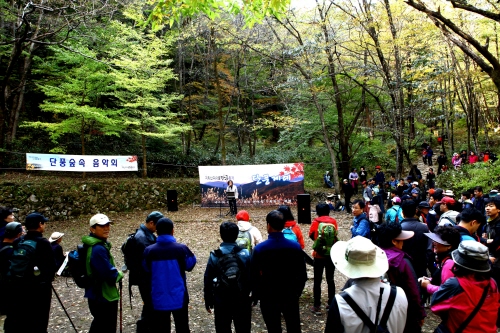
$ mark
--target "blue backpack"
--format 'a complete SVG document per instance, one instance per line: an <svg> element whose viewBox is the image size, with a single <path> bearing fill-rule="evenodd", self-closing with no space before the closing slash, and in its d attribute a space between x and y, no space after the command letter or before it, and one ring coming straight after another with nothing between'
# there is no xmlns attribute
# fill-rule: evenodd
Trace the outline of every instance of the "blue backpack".
<svg viewBox="0 0 500 333"><path fill-rule="evenodd" d="M285 227L282 231L286 239L291 240L297 242L298 242L298 238L294 232L293 233L292 227Z"/></svg>

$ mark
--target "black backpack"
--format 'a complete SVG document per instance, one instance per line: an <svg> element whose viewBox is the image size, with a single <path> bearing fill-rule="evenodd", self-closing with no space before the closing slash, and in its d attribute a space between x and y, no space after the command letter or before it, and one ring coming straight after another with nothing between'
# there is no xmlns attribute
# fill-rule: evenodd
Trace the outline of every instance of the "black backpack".
<svg viewBox="0 0 500 333"><path fill-rule="evenodd" d="M76 250L69 252L68 257L68 261L67 265L69 270L69 272L77 286L81 288L87 288L93 285L93 280L88 276L87 271L86 262L89 246L85 244L79 244Z"/></svg>
<svg viewBox="0 0 500 333"><path fill-rule="evenodd" d="M142 253L137 252L137 241L135 237L138 229L133 233L129 234L126 240L121 247L121 251L124 257L124 262L128 270L132 271L140 269L141 264L142 260Z"/></svg>
<svg viewBox="0 0 500 333"><path fill-rule="evenodd" d="M33 240L27 240L23 238L14 246L14 250L12 255L10 259L10 265L9 270L7 274L9 280L35 280L40 273L35 263L35 256L37 241Z"/></svg>
<svg viewBox="0 0 500 333"><path fill-rule="evenodd" d="M243 294L247 286L245 267L241 259L237 254L244 249L235 246L230 253L225 254L219 249L212 252L218 260L216 265L217 273L217 278L215 283L214 281L214 292L219 295L232 296Z"/></svg>

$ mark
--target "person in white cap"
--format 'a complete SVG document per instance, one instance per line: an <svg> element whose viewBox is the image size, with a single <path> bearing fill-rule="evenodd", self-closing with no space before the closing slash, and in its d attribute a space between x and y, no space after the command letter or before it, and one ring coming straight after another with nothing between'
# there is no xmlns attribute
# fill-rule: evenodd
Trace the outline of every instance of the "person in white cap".
<svg viewBox="0 0 500 333"><path fill-rule="evenodd" d="M56 262L56 267L59 268L62 264L65 259L65 255L62 246L59 244L62 242L62 238L64 234L65 233L55 232L50 236L49 241L51 244L52 250L53 250Z"/></svg>
<svg viewBox="0 0 500 333"><path fill-rule="evenodd" d="M369 239L357 236L346 242L339 241L333 245L330 254L333 262L338 270L352 280L352 285L342 293L336 295L330 306L325 333L339 332L360 333L373 331L368 328L376 322L380 323L386 312L386 306L389 312L386 325L389 332L403 332L406 322L408 302L404 293L400 287L392 287L388 284L381 282L381 276L387 272L389 267L387 256L384 251L375 245ZM358 308L359 315L348 302L345 298L353 300L353 306ZM394 297L392 305L388 304L391 293ZM365 322L361 317L364 313Z"/></svg>
<svg viewBox="0 0 500 333"><path fill-rule="evenodd" d="M96 214L90 220L90 235L82 237L82 242L87 248L87 271L94 281L91 286L85 289L85 298L87 298L90 311L94 319L91 324L89 333L115 333L117 324L118 303L120 296L116 283L120 281L123 277L123 273L115 267L114 259L110 251L112 245L106 240L109 238L111 222L107 216L103 214Z"/></svg>

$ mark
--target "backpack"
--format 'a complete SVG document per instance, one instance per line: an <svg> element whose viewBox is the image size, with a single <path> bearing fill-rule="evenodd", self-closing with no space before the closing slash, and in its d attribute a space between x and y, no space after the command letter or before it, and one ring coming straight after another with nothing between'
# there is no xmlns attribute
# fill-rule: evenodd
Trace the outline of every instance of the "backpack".
<svg viewBox="0 0 500 333"><path fill-rule="evenodd" d="M239 258L238 253L244 249L236 245L231 252L225 254L219 249L213 251L212 253L218 260L216 265L217 273L217 277L214 281L214 292L219 295L234 296L238 294L242 294L246 288L246 283L245 279L246 275L245 268L241 258Z"/></svg>
<svg viewBox="0 0 500 333"><path fill-rule="evenodd" d="M14 246L14 250L12 255L10 259L10 265L9 270L7 274L9 278L15 280L19 279L28 280L32 280L36 278L41 272L35 270L36 266L34 260L37 243L35 240L27 240L23 238Z"/></svg>
<svg viewBox="0 0 500 333"><path fill-rule="evenodd" d="M79 244L76 250L73 250L68 253L68 261L67 265L69 270L69 272L77 286L81 288L87 288L92 285L93 281L87 272L87 260L88 250L92 248L85 244Z"/></svg>
<svg viewBox="0 0 500 333"><path fill-rule="evenodd" d="M292 228L293 227L285 227L282 231L286 239L291 240L297 242L298 242L298 238Z"/></svg>
<svg viewBox="0 0 500 333"><path fill-rule="evenodd" d="M251 235L249 231L251 228L246 231L239 230L238 237L237 236L236 242L237 246L243 249L247 249L250 253L252 249L252 239Z"/></svg>
<svg viewBox="0 0 500 333"><path fill-rule="evenodd" d="M394 209L394 207L391 207L391 211L392 210L396 211L395 219L394 221L395 223L399 223L399 213L401 209L401 208L400 206L398 210Z"/></svg>
<svg viewBox="0 0 500 333"><path fill-rule="evenodd" d="M387 326L387 322L393 307L397 292L396 286L391 286L390 295L381 318L380 321L378 319L381 306L382 295L384 290L383 288L380 288L380 294L378 302L377 309L376 321L374 324L370 319L356 303L349 294L344 291L339 295L344 299L363 322L365 326L369 328L370 332L383 333L390 333Z"/></svg>
<svg viewBox="0 0 500 333"><path fill-rule="evenodd" d="M447 225L456 226L456 222L451 219L451 218L447 216L443 216L442 219L445 219L449 221L449 223L445 223L444 225ZM440 221L439 221L438 224L442 222Z"/></svg>
<svg viewBox="0 0 500 333"><path fill-rule="evenodd" d="M131 271L140 269L141 264L142 260L142 253L136 250L137 248L137 241L135 237L138 229L136 229L136 232L129 234L126 240L121 247L121 251L124 257L124 262L127 267L127 269Z"/></svg>
<svg viewBox="0 0 500 333"><path fill-rule="evenodd" d="M313 250L315 250L319 255L324 256L329 256L331 248L338 240L337 230L333 224L329 223L320 223L318 227L318 236L313 245Z"/></svg>

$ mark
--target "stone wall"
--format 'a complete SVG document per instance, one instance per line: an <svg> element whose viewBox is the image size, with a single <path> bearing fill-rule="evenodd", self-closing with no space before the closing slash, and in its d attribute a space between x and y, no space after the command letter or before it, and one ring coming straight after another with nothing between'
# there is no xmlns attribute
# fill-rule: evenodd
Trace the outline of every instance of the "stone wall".
<svg viewBox="0 0 500 333"><path fill-rule="evenodd" d="M179 205L197 203L200 199L199 179L108 179L86 180L55 178L32 178L28 181L24 180L16 181L0 181L0 205L18 209L19 218L24 219L24 216L34 211L39 211L52 220L62 220L83 214L90 214L110 212L124 212L136 210L149 210L167 206L166 194L168 189L177 190Z"/></svg>

